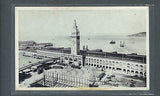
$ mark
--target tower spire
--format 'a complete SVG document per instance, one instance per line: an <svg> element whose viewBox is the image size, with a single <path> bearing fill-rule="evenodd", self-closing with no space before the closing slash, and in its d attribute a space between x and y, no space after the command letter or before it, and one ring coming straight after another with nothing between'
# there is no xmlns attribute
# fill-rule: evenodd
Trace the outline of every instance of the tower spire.
<svg viewBox="0 0 160 96"><path fill-rule="evenodd" d="M74 19L74 22L76 26L76 19Z"/></svg>
<svg viewBox="0 0 160 96"><path fill-rule="evenodd" d="M71 54L77 55L78 53L79 55L80 47L80 36L77 24L75 18L74 20L73 27L73 31L71 35L72 41L72 45L73 43L71 50Z"/></svg>
<svg viewBox="0 0 160 96"><path fill-rule="evenodd" d="M77 29L77 26L76 19L74 19L74 28Z"/></svg>

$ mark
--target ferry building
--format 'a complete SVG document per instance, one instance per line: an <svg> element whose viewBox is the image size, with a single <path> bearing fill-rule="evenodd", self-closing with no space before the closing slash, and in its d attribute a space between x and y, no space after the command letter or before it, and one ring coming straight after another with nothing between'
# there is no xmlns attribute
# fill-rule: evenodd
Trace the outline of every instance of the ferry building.
<svg viewBox="0 0 160 96"><path fill-rule="evenodd" d="M59 48L43 48L36 51L37 56L41 56L53 58L54 57L60 57L60 62L71 65L73 65L81 67L86 66L91 67L100 68L103 70L109 70L132 76L136 75L140 77L146 77L146 56L142 55L132 54L120 54L116 52L103 52L100 50L89 50L85 45L83 50L80 50L80 32L77 25L76 20L74 20L73 29L71 36L72 42L71 40L72 44L71 49Z"/></svg>

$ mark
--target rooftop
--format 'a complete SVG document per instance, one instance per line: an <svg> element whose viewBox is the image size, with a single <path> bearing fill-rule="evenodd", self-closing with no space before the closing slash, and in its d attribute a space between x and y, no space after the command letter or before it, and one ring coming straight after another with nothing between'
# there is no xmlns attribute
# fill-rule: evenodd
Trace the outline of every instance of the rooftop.
<svg viewBox="0 0 160 96"><path fill-rule="evenodd" d="M133 61L142 63L146 63L146 56L144 55L137 55L136 53L132 54L123 54L115 52L103 52L102 50L98 49L99 50L95 49L97 50L80 50L80 55L87 56L95 57L108 58L114 59L125 60ZM71 48L57 47L53 48L55 47L51 47L47 48L44 48L40 50L55 52L59 52L62 53L71 54Z"/></svg>

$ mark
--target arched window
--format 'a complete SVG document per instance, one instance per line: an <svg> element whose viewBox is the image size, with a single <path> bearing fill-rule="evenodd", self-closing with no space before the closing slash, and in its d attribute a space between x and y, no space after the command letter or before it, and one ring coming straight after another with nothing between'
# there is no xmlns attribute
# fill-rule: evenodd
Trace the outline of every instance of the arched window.
<svg viewBox="0 0 160 96"><path fill-rule="evenodd" d="M69 60L72 60L72 58L69 58Z"/></svg>
<svg viewBox="0 0 160 96"><path fill-rule="evenodd" d="M143 65L141 65L139 66L143 68Z"/></svg>
<svg viewBox="0 0 160 96"><path fill-rule="evenodd" d="M144 74L145 78L146 76L146 71Z"/></svg>
<svg viewBox="0 0 160 96"><path fill-rule="evenodd" d="M143 75L143 72L140 72L141 75Z"/></svg>
<svg viewBox="0 0 160 96"><path fill-rule="evenodd" d="M77 61L77 58L74 58L74 61Z"/></svg>
<svg viewBox="0 0 160 96"><path fill-rule="evenodd" d="M65 60L68 60L67 56L66 58L65 56Z"/></svg>
<svg viewBox="0 0 160 96"><path fill-rule="evenodd" d="M79 61L79 66L81 66L81 61Z"/></svg>

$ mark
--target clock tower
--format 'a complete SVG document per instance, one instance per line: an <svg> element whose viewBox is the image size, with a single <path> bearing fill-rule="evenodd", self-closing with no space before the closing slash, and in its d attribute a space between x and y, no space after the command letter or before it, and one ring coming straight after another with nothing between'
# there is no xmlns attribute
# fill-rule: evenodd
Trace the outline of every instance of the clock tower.
<svg viewBox="0 0 160 96"><path fill-rule="evenodd" d="M73 29L73 31L71 35L72 43L71 50L71 54L76 55L78 55L80 51L80 33L78 29L78 27L76 23L76 20L74 20Z"/></svg>

